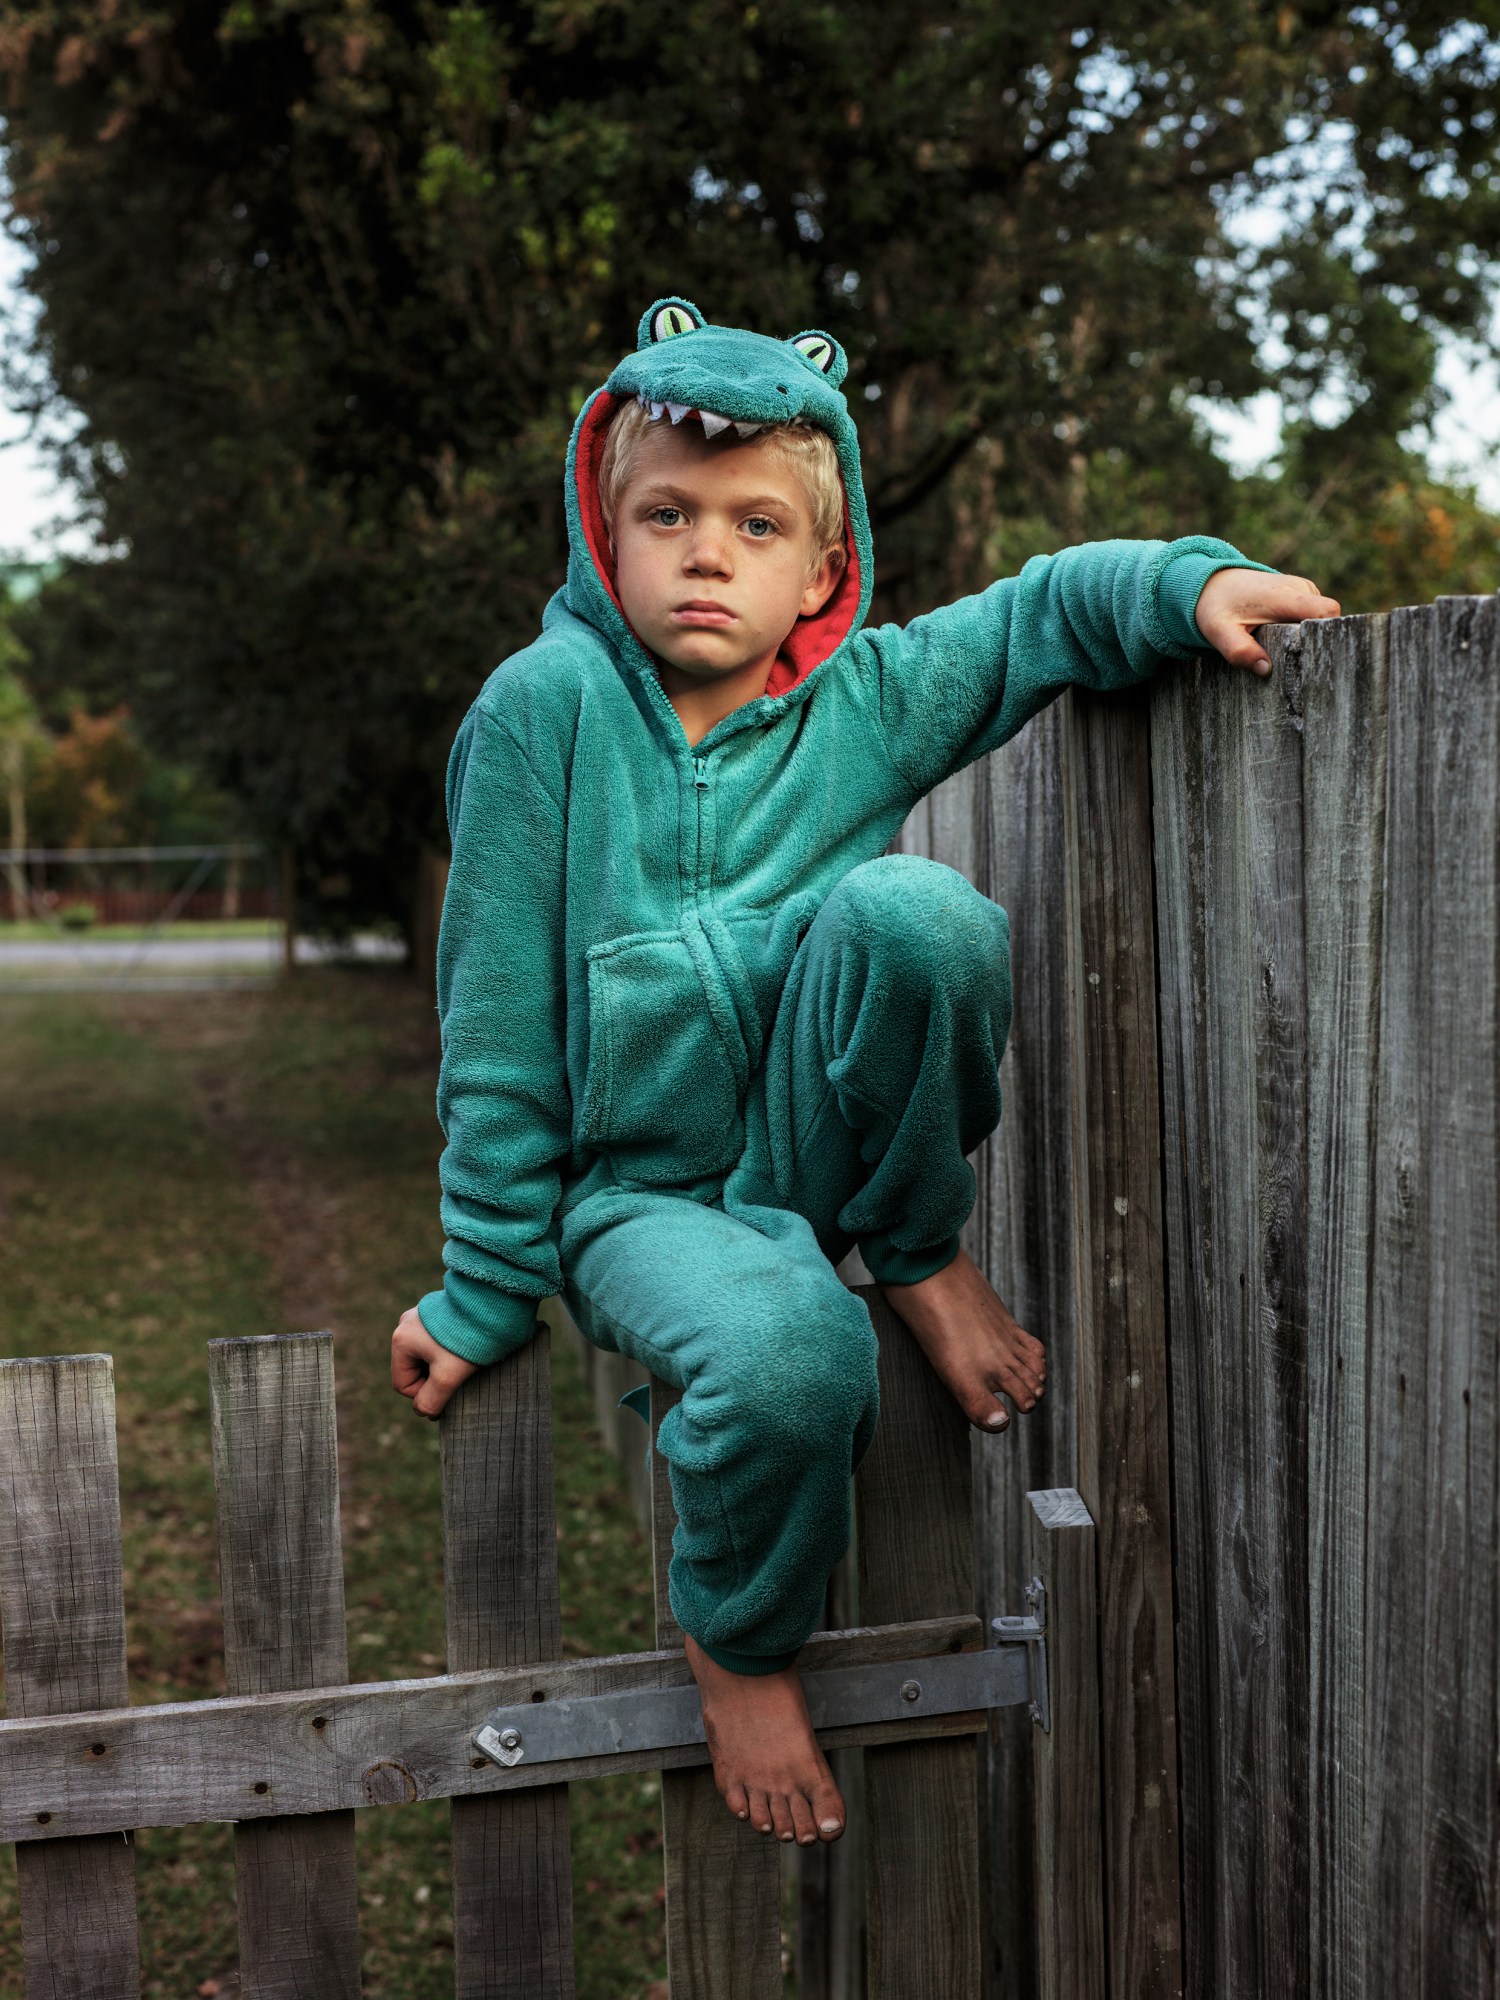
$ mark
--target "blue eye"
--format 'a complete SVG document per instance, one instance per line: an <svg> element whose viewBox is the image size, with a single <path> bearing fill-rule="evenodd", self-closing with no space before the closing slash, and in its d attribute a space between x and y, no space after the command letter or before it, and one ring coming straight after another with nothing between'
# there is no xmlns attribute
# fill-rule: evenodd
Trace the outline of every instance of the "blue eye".
<svg viewBox="0 0 1500 2000"><path fill-rule="evenodd" d="M674 526L681 518L680 510L669 506L655 509L655 517L661 525L668 527Z"/></svg>
<svg viewBox="0 0 1500 2000"><path fill-rule="evenodd" d="M775 532L775 523L764 517L751 517L746 524L748 531L756 538L762 539Z"/></svg>

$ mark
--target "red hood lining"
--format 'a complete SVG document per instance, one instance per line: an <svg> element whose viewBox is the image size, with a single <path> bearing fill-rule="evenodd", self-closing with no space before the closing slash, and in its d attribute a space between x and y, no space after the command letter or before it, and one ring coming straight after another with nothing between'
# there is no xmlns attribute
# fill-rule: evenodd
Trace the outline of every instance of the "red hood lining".
<svg viewBox="0 0 1500 2000"><path fill-rule="evenodd" d="M778 697L793 690L848 637L857 619L861 594L861 571L846 498L844 512L845 565L839 581L823 610L809 618L800 618L783 643L768 680L766 694ZM614 566L599 498L598 473L610 419L619 398L602 392L590 407L579 435L576 453L577 492L584 539L596 571L612 602L625 618L615 586Z"/></svg>

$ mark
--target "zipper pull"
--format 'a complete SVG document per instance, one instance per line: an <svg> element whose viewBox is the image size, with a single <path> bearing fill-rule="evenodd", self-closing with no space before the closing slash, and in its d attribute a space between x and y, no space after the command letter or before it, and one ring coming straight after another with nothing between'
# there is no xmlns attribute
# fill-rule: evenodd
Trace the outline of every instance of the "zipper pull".
<svg viewBox="0 0 1500 2000"><path fill-rule="evenodd" d="M707 788L708 782L706 774L706 760L695 756L693 760L695 773L694 784L700 788Z"/></svg>

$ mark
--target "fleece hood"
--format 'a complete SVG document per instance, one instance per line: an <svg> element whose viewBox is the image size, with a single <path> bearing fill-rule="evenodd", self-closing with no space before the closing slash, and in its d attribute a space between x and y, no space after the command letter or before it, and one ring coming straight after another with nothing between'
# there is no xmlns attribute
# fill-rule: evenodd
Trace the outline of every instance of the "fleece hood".
<svg viewBox="0 0 1500 2000"><path fill-rule="evenodd" d="M773 698L796 690L859 631L868 611L872 586L872 552L855 427L840 387L848 367L843 348L832 336L815 328L782 340L744 329L710 326L695 304L673 296L656 302L640 319L637 350L620 363L584 406L574 427L567 457L566 502L570 550L565 599L569 610L604 633L625 656L645 665L649 658L628 625L616 595L609 544L599 500L598 473L608 426L621 399L635 399L661 422L700 422L711 437L733 426L747 438L766 426L798 419L826 431L835 446L845 498L845 565L840 581L821 613L799 621L785 641L765 691Z"/></svg>

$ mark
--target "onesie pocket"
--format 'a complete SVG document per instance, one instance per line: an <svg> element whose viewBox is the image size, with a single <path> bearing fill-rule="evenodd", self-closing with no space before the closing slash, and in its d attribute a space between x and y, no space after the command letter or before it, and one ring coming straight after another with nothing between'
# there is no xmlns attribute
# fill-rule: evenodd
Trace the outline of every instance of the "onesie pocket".
<svg viewBox="0 0 1500 2000"><path fill-rule="evenodd" d="M743 1125L735 1070L715 1021L691 949L681 932L635 933L590 947L586 952L589 1017L587 1063L579 1114L578 1140L583 1147L608 1154L628 1179L654 1185L676 1184L728 1169L742 1151Z"/></svg>

